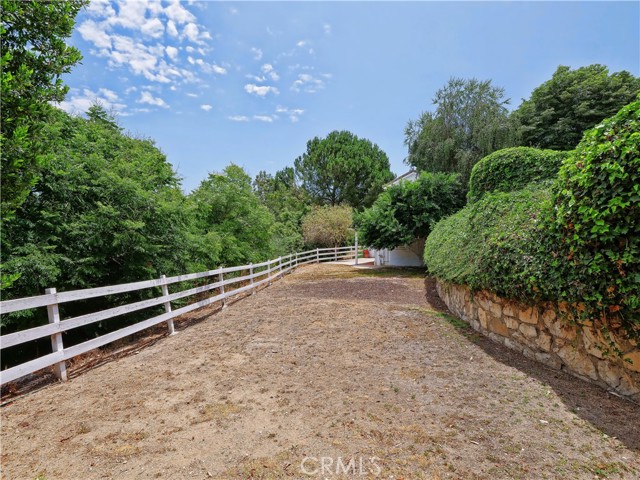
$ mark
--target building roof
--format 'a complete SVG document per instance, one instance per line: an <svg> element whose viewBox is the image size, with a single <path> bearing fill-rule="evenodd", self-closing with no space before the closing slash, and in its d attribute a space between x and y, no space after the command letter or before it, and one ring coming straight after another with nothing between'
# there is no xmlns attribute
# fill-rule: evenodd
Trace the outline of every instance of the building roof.
<svg viewBox="0 0 640 480"><path fill-rule="evenodd" d="M418 172L414 169L412 169L407 172L397 177L393 180L384 185L384 188L401 183L403 181L415 181L418 177Z"/></svg>

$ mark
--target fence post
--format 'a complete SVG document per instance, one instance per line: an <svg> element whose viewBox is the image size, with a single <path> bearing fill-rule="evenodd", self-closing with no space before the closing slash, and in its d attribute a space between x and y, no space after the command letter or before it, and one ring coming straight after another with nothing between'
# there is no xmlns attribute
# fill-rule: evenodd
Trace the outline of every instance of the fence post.
<svg viewBox="0 0 640 480"><path fill-rule="evenodd" d="M161 287L163 296L167 297L169 294L168 287L166 283L166 276L162 274L160 278L161 280ZM167 320L167 324L170 336L171 335L175 334L175 330L174 325L172 317L171 319ZM171 305L169 301L164 303L165 311L166 313L170 313L172 310Z"/></svg>
<svg viewBox="0 0 640 480"><path fill-rule="evenodd" d="M359 258L358 251L358 235L356 231L355 236L355 265L358 265L358 256Z"/></svg>
<svg viewBox="0 0 640 480"><path fill-rule="evenodd" d="M319 248L317 248L316 251L316 263L320 263L319 250Z"/></svg>
<svg viewBox="0 0 640 480"><path fill-rule="evenodd" d="M222 270L225 267L220 267L221 270L219 274L220 290L221 295L223 295L222 302L222 309L226 308L226 297L224 297L225 292L224 283L224 276Z"/></svg>
<svg viewBox="0 0 640 480"><path fill-rule="evenodd" d="M57 303L47 306L48 319L49 323L60 323L60 318L58 304ZM51 337L52 352L62 352L64 349L62 335L61 333L54 333ZM63 381L67 381L66 364L64 360L54 365L54 371L57 378ZM57 292L56 288L49 288L45 290L45 294L56 294Z"/></svg>
<svg viewBox="0 0 640 480"><path fill-rule="evenodd" d="M282 256L279 257L278 274L279 276L283 276L282 273Z"/></svg>
<svg viewBox="0 0 640 480"><path fill-rule="evenodd" d="M333 261L337 261L338 260L337 247L334 247L334 256L335 260Z"/></svg>
<svg viewBox="0 0 640 480"><path fill-rule="evenodd" d="M250 280L250 285L252 286L251 293L253 296L256 292L255 291L254 283L253 270L253 263L251 262L249 266Z"/></svg>
<svg viewBox="0 0 640 480"><path fill-rule="evenodd" d="M269 286L272 284L271 279L271 265L270 260L268 264L267 262L267 279L268 281L267 285Z"/></svg>

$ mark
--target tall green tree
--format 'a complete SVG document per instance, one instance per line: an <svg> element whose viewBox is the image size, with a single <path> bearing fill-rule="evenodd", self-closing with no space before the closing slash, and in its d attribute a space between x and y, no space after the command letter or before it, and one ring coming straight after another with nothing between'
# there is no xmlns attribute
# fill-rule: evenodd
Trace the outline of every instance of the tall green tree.
<svg viewBox="0 0 640 480"><path fill-rule="evenodd" d="M513 113L514 117L521 125L522 145L559 150L572 150L580 141L584 131L593 127L604 119L613 115L625 105L633 101L640 91L640 79L625 71L609 74L608 68L603 65L595 64L573 70L567 66L559 66L552 78L535 89L528 100L524 100L520 106Z"/></svg>
<svg viewBox="0 0 640 480"><path fill-rule="evenodd" d="M451 78L445 86L437 91L433 99L435 110L425 112L416 120L409 121L405 129L405 144L408 148L408 156L406 162L421 171L460 173L462 184L466 185L473 167L477 161L494 151L517 144L517 130L506 108L510 101L504 97L504 89L492 85L490 80L484 81Z"/></svg>
<svg viewBox="0 0 640 480"><path fill-rule="evenodd" d="M122 283L189 271L192 260L189 249L191 222L177 176L172 167L151 140L134 138L123 133L114 120L99 107L91 108L87 118L73 117L55 108L42 133L46 140L46 159L35 184L13 217L4 224L2 231L3 274L19 277L2 293L6 299L41 294L46 287L70 290Z"/></svg>
<svg viewBox="0 0 640 480"><path fill-rule="evenodd" d="M67 45L65 41L72 33L76 15L89 0L57 0L45 1L1 0L0 43L1 95L2 102L0 127L1 173L0 214L3 219L8 219L23 202L37 179L38 171L42 164L44 150L41 132L51 109L49 102L63 100L68 89L59 78L83 58L78 50Z"/></svg>
<svg viewBox="0 0 640 480"><path fill-rule="evenodd" d="M284 255L301 249L303 245L302 226L302 220L309 210L309 198L304 189L300 187L296 181L294 168L286 167L272 175L264 171L259 172L254 181L254 190L263 205L267 207L274 217L275 221L272 239L272 249L275 255Z"/></svg>
<svg viewBox="0 0 640 480"><path fill-rule="evenodd" d="M221 173L211 173L189 197L194 209L196 218L196 228L200 235L218 244L218 258L220 263L228 266L245 264L265 260L271 256L271 240L274 224L274 217L265 206L261 205L258 197L252 189L251 178L241 167L231 164ZM215 264L208 267L213 268Z"/></svg>
<svg viewBox="0 0 640 480"><path fill-rule="evenodd" d="M418 238L426 238L435 224L441 219L455 212L464 205L464 191L457 174L422 172L416 181L405 181L388 187L378 198L371 207L359 214L356 221L359 225L359 231L363 244L378 248L393 248L411 243Z"/></svg>
<svg viewBox="0 0 640 480"><path fill-rule="evenodd" d="M307 142L307 151L295 160L296 174L302 183L302 187L307 191L313 203L319 205L334 205L346 204L356 209L360 209L370 206L381 191L384 184L393 179L388 157L378 146L347 131L333 131L324 139L316 137Z"/></svg>

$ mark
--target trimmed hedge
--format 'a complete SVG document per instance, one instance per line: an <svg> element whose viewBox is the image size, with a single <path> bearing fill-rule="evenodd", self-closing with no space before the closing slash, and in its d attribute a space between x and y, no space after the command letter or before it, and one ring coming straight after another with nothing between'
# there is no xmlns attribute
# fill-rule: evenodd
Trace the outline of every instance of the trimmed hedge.
<svg viewBox="0 0 640 480"><path fill-rule="evenodd" d="M556 180L533 183L518 191L485 193L475 202L437 224L426 241L424 259L430 273L446 281L468 285L475 290L486 289L502 296L530 302L545 300L567 302L575 321L587 320L603 330L622 327L628 337L640 339L640 101L636 101L585 134L577 149L565 160Z"/></svg>
<svg viewBox="0 0 640 480"><path fill-rule="evenodd" d="M555 178L557 175L563 161L571 153L551 150L544 150L526 147L516 147L499 150L483 158L474 166L470 177L468 198L470 202L476 202L484 193L495 191L507 192L524 188L529 183Z"/></svg>
<svg viewBox="0 0 640 480"><path fill-rule="evenodd" d="M586 132L574 153L563 165L554 188L556 215L554 229L564 250L563 260L572 281L566 283L563 295L572 301L585 302L587 315L593 317L618 315L622 325L629 331L640 328L640 96L639 99L620 110L616 115Z"/></svg>
<svg viewBox="0 0 640 480"><path fill-rule="evenodd" d="M525 302L534 300L550 293L551 286L557 287L561 280L554 271L552 252L548 252L553 243L549 235L548 220L552 213L552 198L550 182L542 184L533 184L520 191L487 193L478 202L470 204L455 214L438 223L426 240L424 258L429 273L443 280L459 284L465 284L475 290L490 290L500 295Z"/></svg>

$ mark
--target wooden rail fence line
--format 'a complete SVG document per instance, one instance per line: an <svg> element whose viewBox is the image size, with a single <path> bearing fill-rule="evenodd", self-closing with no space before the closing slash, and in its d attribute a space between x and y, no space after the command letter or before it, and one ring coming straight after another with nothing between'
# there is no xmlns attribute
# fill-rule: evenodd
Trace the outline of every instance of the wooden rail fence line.
<svg viewBox="0 0 640 480"><path fill-rule="evenodd" d="M67 380L66 361L74 357L166 321L170 335L175 333L173 322L174 318L218 301L225 303L226 298L250 291L254 294L258 286L268 284L301 265L355 258L357 262L361 249L356 246L309 250L280 257L260 263L215 269L209 271L169 277L163 275L157 279L96 288L59 292L54 288L47 288L44 295L8 300L0 302L0 315L46 306L49 323L44 325L0 336L0 350L50 336L52 349L51 353L6 369L0 372L0 386L46 367L54 366L56 376L63 381ZM164 305L165 313L147 319L70 347L64 347L62 333L72 329L148 308L157 305ZM142 290L160 287L161 296L67 319L60 319L59 304ZM169 284L215 277L216 282L169 294ZM216 294L174 310L170 302L217 289ZM232 290L224 287L247 281L247 285ZM223 275L237 272L241 275L225 279ZM242 275L245 270L249 274Z"/></svg>

